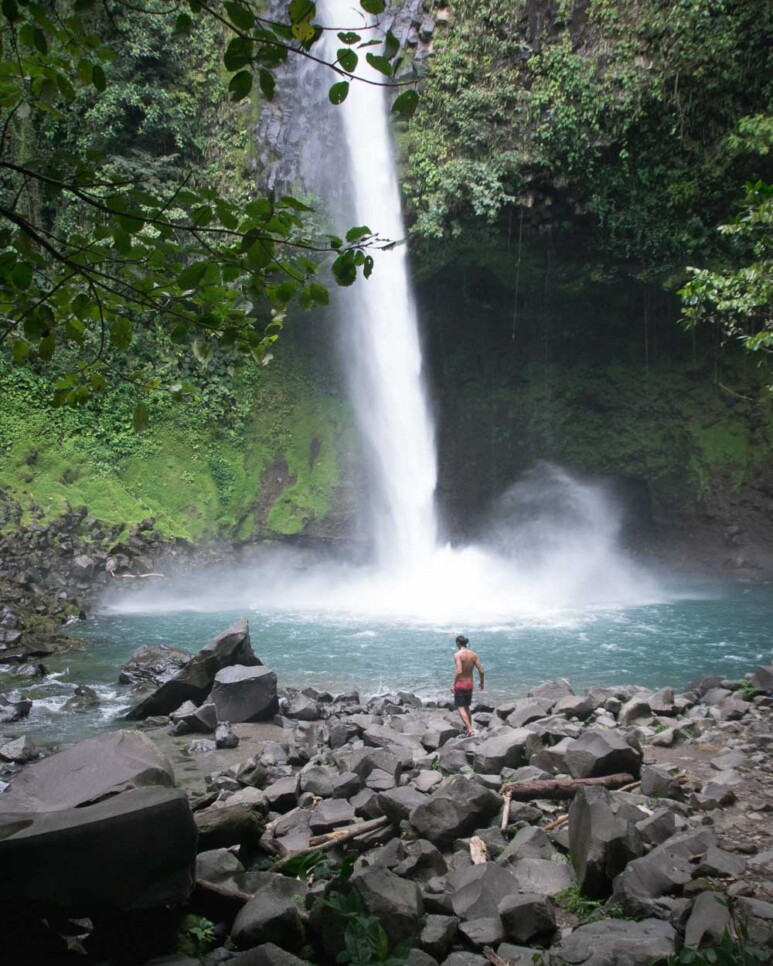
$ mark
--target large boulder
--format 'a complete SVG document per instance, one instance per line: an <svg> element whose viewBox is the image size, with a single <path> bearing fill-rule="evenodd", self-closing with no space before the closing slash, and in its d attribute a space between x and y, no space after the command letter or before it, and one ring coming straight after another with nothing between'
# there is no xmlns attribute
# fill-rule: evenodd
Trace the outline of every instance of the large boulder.
<svg viewBox="0 0 773 966"><path fill-rule="evenodd" d="M539 937L552 936L556 929L556 921L554 909L550 899L544 895L535 893L512 893L504 896L498 906L498 913L501 918L507 938L519 943L527 942Z"/></svg>
<svg viewBox="0 0 773 966"><path fill-rule="evenodd" d="M643 843L635 825L645 817L636 807L621 800L621 796L614 796L604 789L589 787L579 787L569 810L569 841L572 860L582 894L595 899L605 898L610 895L614 878L623 871L629 861L639 857L644 852Z"/></svg>
<svg viewBox="0 0 773 966"><path fill-rule="evenodd" d="M558 966L647 966L651 963L664 960L676 951L676 932L670 924L657 918L638 921L602 920L580 926L551 949L551 964Z"/></svg>
<svg viewBox="0 0 773 966"><path fill-rule="evenodd" d="M519 884L513 875L504 868L494 863L487 862L457 870L448 876L448 882L452 890L452 906L454 914L463 920L470 920L497 917L499 904L507 895L519 893Z"/></svg>
<svg viewBox="0 0 773 966"><path fill-rule="evenodd" d="M390 939L390 944L396 944L407 939L413 939L421 928L421 919L423 912L421 892L418 885L395 874L387 869L374 866L355 873L351 878L351 884L361 899L367 915L376 917L385 930Z"/></svg>
<svg viewBox="0 0 773 966"><path fill-rule="evenodd" d="M155 715L167 715L188 700L198 704L202 703L211 690L217 673L225 667L236 664L255 666L261 663L251 649L248 620L242 619L224 631L206 645L183 668L149 696L131 709L126 716L129 720L140 720Z"/></svg>
<svg viewBox="0 0 773 966"><path fill-rule="evenodd" d="M487 822L498 812L501 806L501 799L495 793L476 782L459 776L454 776L441 786L424 802L411 811L409 821L421 836L435 843L445 843L470 833Z"/></svg>
<svg viewBox="0 0 773 966"><path fill-rule="evenodd" d="M567 890L575 884L576 878L572 866L563 861L554 861L536 858L523 858L509 867L510 872L517 882L519 890L524 893L535 893L552 897Z"/></svg>
<svg viewBox="0 0 773 966"><path fill-rule="evenodd" d="M276 674L265 666L249 666L235 665L225 668L217 673L211 693L211 700L215 707L219 721L240 722L252 722L272 719L278 707Z"/></svg>
<svg viewBox="0 0 773 966"><path fill-rule="evenodd" d="M700 857L716 844L715 834L710 829L701 828L675 835L647 854L632 861L614 880L611 903L621 906L626 915L647 915L652 909L653 901L663 895L675 893L692 879L695 869L695 856Z"/></svg>
<svg viewBox="0 0 773 966"><path fill-rule="evenodd" d="M630 773L635 779L639 775L642 759L642 753L631 746L616 732L604 730L589 730L580 737L571 742L567 749L565 756L566 765L572 778L585 778L603 776L621 773Z"/></svg>
<svg viewBox="0 0 773 966"><path fill-rule="evenodd" d="M59 753L27 766L15 779L0 801L0 808L7 813L47 812L86 806L126 791L153 785L170 787L174 786L174 774L171 765L147 736L140 732L119 731L103 734L79 743Z"/></svg>
<svg viewBox="0 0 773 966"><path fill-rule="evenodd" d="M305 941L305 932L299 909L307 890L306 884L297 879L270 872L253 873L250 880L254 895L253 899L246 903L237 916L233 924L231 935L237 948L244 949L264 943L273 942L291 950L299 950Z"/></svg>
<svg viewBox="0 0 773 966"><path fill-rule="evenodd" d="M132 789L90 805L53 809L43 812L0 813L0 899L68 907L98 907L145 908L185 902L194 885L197 832L185 792L162 787Z"/></svg>

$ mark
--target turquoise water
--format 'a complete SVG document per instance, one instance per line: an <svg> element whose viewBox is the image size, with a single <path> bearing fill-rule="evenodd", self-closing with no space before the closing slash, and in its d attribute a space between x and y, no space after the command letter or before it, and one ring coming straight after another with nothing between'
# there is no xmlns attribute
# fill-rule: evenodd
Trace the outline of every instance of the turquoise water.
<svg viewBox="0 0 773 966"><path fill-rule="evenodd" d="M450 687L454 635L464 630L486 665L486 692L496 701L524 694L532 685L553 677L568 677L577 691L589 685L626 684L683 686L699 672L739 677L761 663L770 663L773 652L773 589L769 586L699 586L668 602L606 609L567 609L542 620L528 619L470 627L378 620L362 616L283 614L248 611L100 614L69 629L83 641L83 647L47 661L51 673L44 681L17 689L35 700L29 721L0 729L0 734L26 733L45 741L75 740L120 724L119 716L134 698L117 680L120 667L140 644L158 642L195 651L238 617L249 617L254 651L276 672L281 685L301 687L312 684L333 691L358 687L363 697L390 690L407 689L428 697L444 696ZM63 713L61 708L77 683L95 687L103 700L98 710L82 713Z"/></svg>

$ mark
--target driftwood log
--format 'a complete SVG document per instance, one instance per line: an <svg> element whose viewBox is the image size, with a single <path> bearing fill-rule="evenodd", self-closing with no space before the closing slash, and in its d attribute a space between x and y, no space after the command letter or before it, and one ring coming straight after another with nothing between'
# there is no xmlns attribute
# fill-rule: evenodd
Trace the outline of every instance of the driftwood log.
<svg viewBox="0 0 773 966"><path fill-rule="evenodd" d="M511 800L524 801L536 799L568 799L573 797L577 788L587 786L598 786L613 790L619 789L634 782L633 776L625 772L613 775L594 778L572 779L550 779L507 783L501 786L501 792L505 799L506 806L508 796Z"/></svg>

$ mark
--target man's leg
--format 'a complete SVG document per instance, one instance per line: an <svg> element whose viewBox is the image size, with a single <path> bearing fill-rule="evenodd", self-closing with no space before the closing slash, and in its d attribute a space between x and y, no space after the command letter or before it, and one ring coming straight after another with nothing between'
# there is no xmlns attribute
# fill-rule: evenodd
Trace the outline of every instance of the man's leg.
<svg viewBox="0 0 773 966"><path fill-rule="evenodd" d="M469 707L463 706L458 709L466 732L469 736L473 729Z"/></svg>

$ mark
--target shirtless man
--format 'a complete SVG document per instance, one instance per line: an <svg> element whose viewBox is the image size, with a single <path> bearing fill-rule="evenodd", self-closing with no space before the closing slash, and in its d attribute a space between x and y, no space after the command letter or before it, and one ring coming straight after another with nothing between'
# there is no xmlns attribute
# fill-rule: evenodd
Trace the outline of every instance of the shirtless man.
<svg viewBox="0 0 773 966"><path fill-rule="evenodd" d="M454 693L454 705L459 713L467 735L472 737L475 733L472 725L470 710L474 683L473 678L474 668L478 669L480 690L484 690L484 670L478 655L468 647L469 641L464 635L458 635L456 639L457 650L454 656L455 666L455 674L452 689Z"/></svg>

